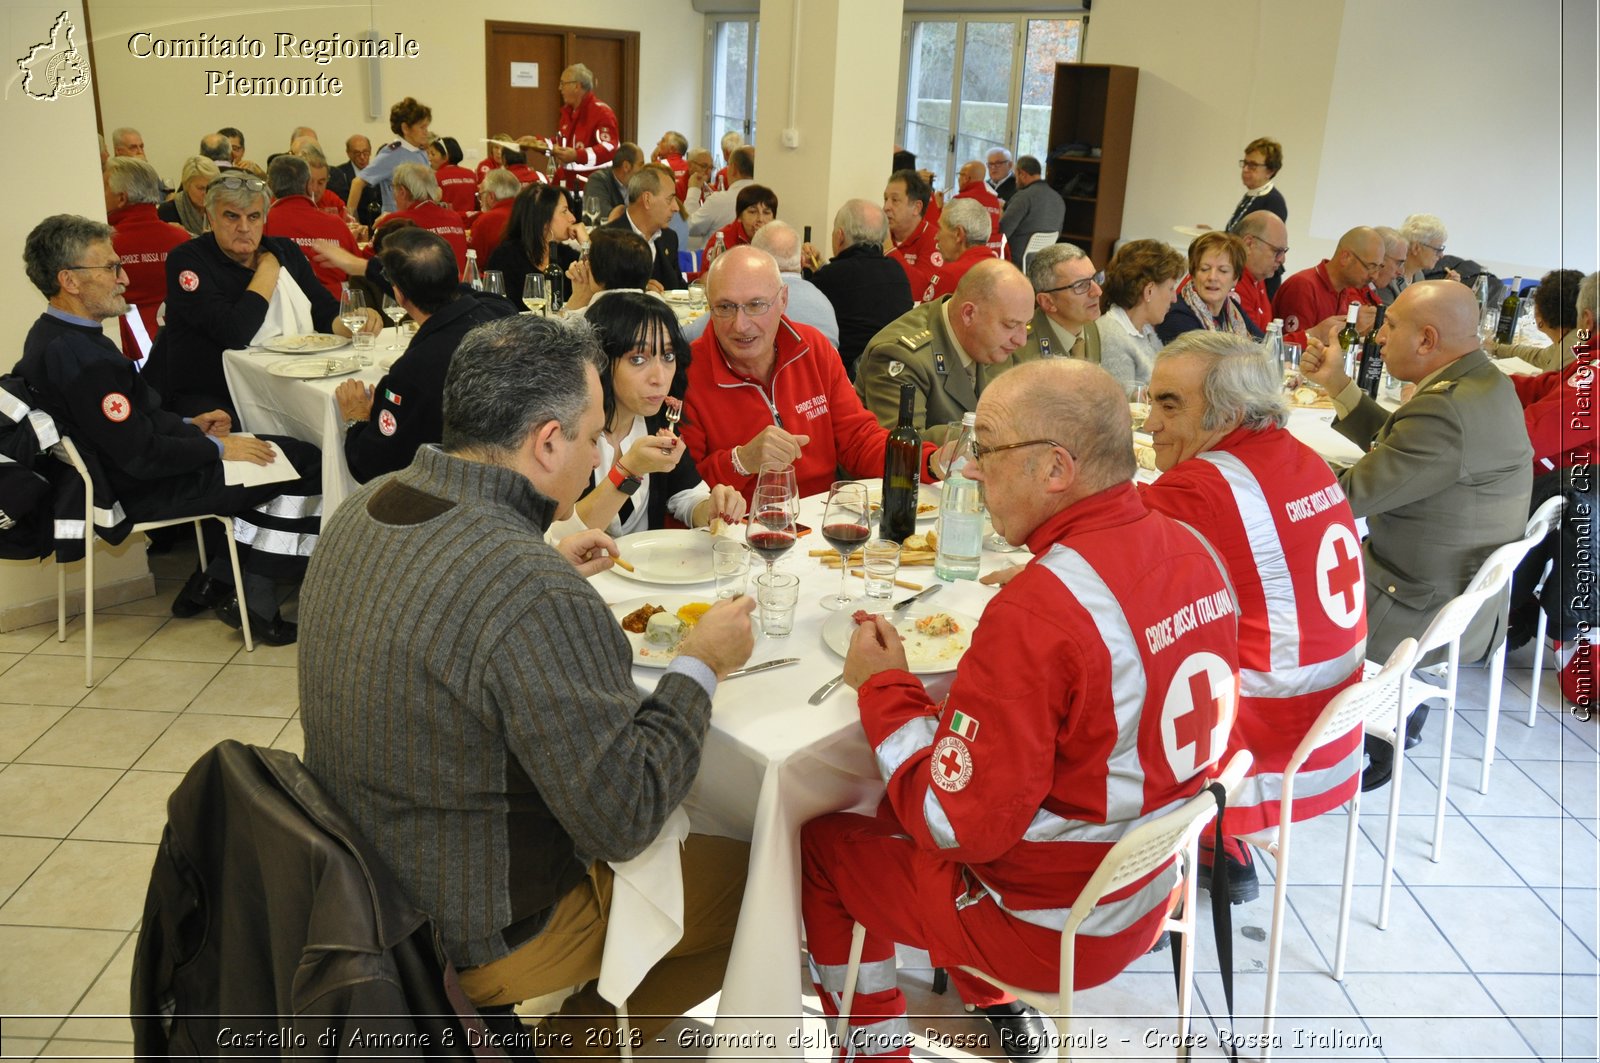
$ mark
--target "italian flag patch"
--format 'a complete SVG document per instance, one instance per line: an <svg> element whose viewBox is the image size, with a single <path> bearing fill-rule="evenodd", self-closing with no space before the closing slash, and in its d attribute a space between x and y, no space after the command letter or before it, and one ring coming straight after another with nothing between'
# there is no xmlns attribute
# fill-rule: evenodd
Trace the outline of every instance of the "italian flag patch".
<svg viewBox="0 0 1600 1063"><path fill-rule="evenodd" d="M395 406L402 405L402 397L390 390L385 388L384 395L385 399Z"/></svg>
<svg viewBox="0 0 1600 1063"><path fill-rule="evenodd" d="M952 732L968 741L974 740L979 727L979 721L959 711L954 711L948 727Z"/></svg>

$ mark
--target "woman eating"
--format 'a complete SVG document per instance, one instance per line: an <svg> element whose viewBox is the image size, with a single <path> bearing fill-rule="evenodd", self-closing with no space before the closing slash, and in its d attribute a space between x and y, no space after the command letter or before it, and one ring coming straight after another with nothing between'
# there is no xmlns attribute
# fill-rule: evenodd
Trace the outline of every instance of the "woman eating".
<svg viewBox="0 0 1600 1063"><path fill-rule="evenodd" d="M1102 299L1103 314L1098 325L1101 348L1101 365L1126 388L1147 386L1155 356L1163 344L1154 327L1164 320L1175 301L1177 285L1186 265L1183 257L1168 245L1153 239L1134 240L1120 247L1107 267Z"/></svg>
<svg viewBox="0 0 1600 1063"><path fill-rule="evenodd" d="M1177 288L1177 300L1155 330L1163 345L1184 332L1200 329L1227 332L1259 338L1263 334L1244 313L1232 293L1245 267L1246 252L1243 240L1229 233L1211 232L1194 239L1188 250L1189 277Z"/></svg>
<svg viewBox="0 0 1600 1063"><path fill-rule="evenodd" d="M549 185L530 185L523 188L516 198L501 242L483 268L502 271L506 295L515 302L520 302L526 276L535 272L548 272L553 264L562 274L562 300L570 295L570 282L566 277L568 267L579 258L579 252L565 243L571 238L583 243L588 241L587 229L575 218L561 189Z"/></svg>
<svg viewBox="0 0 1600 1063"><path fill-rule="evenodd" d="M205 204L206 187L221 173L214 161L204 156L193 156L183 164L178 189L171 198L158 207L158 216L161 220L180 225L193 236L201 236L208 228Z"/></svg>

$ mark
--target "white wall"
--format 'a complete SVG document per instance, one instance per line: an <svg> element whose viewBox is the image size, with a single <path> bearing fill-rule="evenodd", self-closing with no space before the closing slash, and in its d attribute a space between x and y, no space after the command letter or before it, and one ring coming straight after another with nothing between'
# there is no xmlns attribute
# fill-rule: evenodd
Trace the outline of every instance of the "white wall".
<svg viewBox="0 0 1600 1063"><path fill-rule="evenodd" d="M388 106L409 94L432 107L434 132L456 137L471 157L482 158L485 130L485 21L504 21L640 30L639 139L647 152L666 128L699 128L704 18L692 10L689 0L589 0L577 5L549 0L488 0L455 4L433 0L375 0L371 3L332 5L281 2L231 9L213 0L90 0L105 130L128 124L142 131L151 160L170 180L204 134L227 124L245 133L248 156L259 162L285 148L292 128L303 123L316 129L333 163L344 162L343 140L358 131L378 143L393 139L387 125ZM380 60L381 117L367 118L368 61L335 60L322 67L306 61L271 59L272 34L285 31L302 37L357 36L370 29L387 36L401 30L420 44L419 58ZM164 38L193 38L202 32L264 39L270 57L263 60L135 58L128 49L129 37L142 30ZM243 76L331 75L342 79L342 97L206 97L206 69L235 69Z"/></svg>

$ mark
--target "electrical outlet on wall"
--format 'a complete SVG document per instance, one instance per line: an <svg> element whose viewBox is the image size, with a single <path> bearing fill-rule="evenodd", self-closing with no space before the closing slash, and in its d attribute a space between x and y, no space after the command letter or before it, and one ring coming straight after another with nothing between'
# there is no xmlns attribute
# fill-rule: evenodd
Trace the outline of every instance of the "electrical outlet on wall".
<svg viewBox="0 0 1600 1063"><path fill-rule="evenodd" d="M798 128L783 128L781 135L781 143L785 148L794 149L798 149L800 142L800 134Z"/></svg>

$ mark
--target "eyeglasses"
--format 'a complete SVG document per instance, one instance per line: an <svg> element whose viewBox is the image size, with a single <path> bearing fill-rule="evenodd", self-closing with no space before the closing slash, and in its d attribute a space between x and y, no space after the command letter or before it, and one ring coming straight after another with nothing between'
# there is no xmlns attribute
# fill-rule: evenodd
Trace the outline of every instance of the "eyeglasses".
<svg viewBox="0 0 1600 1063"><path fill-rule="evenodd" d="M113 276L122 275L125 271L125 265L120 259L109 263L93 265L73 265L62 268L74 271L81 271L104 270Z"/></svg>
<svg viewBox="0 0 1600 1063"><path fill-rule="evenodd" d="M1037 294L1052 294L1058 292L1071 290L1074 294L1081 296L1087 295L1093 286L1103 286L1106 274L1102 271L1079 281L1049 289L1043 290Z"/></svg>
<svg viewBox="0 0 1600 1063"><path fill-rule="evenodd" d="M1053 440L1041 438L1012 443L993 446L984 445L975 441L972 446L973 459L980 464L988 457L1003 451L1042 445L1053 447L1059 447L1075 460L1075 455L1061 444Z"/></svg>
<svg viewBox="0 0 1600 1063"><path fill-rule="evenodd" d="M1242 159L1237 162L1241 169L1264 170L1268 168L1264 162L1257 162Z"/></svg>
<svg viewBox="0 0 1600 1063"><path fill-rule="evenodd" d="M254 192L264 192L267 186L265 182L257 178L229 175L213 179L207 186L207 191L219 187L230 190L248 190Z"/></svg>
<svg viewBox="0 0 1600 1063"><path fill-rule="evenodd" d="M1368 262L1351 250L1350 255L1363 266L1369 273L1373 273L1377 271L1381 268L1381 262L1377 263Z"/></svg>
<svg viewBox="0 0 1600 1063"><path fill-rule="evenodd" d="M1286 256L1289 250L1289 246L1281 247L1281 248L1265 240L1258 236L1251 235L1246 238L1253 240L1267 247L1273 251L1276 258L1282 258Z"/></svg>
<svg viewBox="0 0 1600 1063"><path fill-rule="evenodd" d="M724 301L711 304L709 310L713 316L723 319L731 319L742 310L747 318L762 318L774 308L776 297L765 299L755 299L742 303L728 302Z"/></svg>
<svg viewBox="0 0 1600 1063"><path fill-rule="evenodd" d="M1446 249L1444 245L1436 246L1424 243L1418 241L1419 245L1432 251L1439 255L1443 255Z"/></svg>

